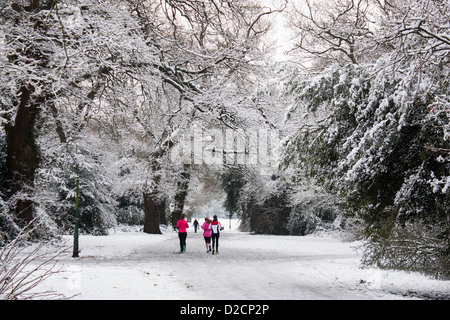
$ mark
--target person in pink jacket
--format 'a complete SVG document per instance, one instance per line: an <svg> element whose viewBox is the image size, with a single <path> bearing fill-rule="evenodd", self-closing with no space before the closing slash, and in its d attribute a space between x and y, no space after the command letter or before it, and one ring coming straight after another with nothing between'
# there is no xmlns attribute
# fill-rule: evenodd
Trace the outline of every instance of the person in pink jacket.
<svg viewBox="0 0 450 320"><path fill-rule="evenodd" d="M200 227L204 230L203 234L205 242L206 248L206 253L212 252L211 251L211 229L210 225L211 221L208 217L205 217L205 221L204 224Z"/></svg>
<svg viewBox="0 0 450 320"><path fill-rule="evenodd" d="M178 234L180 242L180 246L181 252L185 252L186 250L186 244L187 232L186 228L190 228L189 227L188 223L184 220L185 216L184 214L181 214L181 216L180 220L178 220L176 227L178 230Z"/></svg>

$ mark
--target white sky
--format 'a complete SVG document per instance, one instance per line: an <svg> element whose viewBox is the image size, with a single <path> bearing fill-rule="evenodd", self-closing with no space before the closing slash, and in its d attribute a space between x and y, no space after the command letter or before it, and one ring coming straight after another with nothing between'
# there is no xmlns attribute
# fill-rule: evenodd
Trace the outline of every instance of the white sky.
<svg viewBox="0 0 450 320"><path fill-rule="evenodd" d="M272 29L268 35L271 40L276 42L276 50L274 58L278 61L285 61L289 59L284 53L292 48L292 40L293 34L287 25L288 21L288 17L285 9L285 12L279 13L275 13L271 15L272 23ZM274 9L277 8L281 8L286 0L260 0L260 3ZM303 0L288 0L289 5L294 2L299 3Z"/></svg>

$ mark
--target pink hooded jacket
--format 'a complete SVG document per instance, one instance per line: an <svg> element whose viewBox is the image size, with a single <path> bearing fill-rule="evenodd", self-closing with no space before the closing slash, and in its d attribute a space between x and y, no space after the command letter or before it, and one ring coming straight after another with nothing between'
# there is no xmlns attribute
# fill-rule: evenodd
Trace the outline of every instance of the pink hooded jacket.
<svg viewBox="0 0 450 320"><path fill-rule="evenodd" d="M186 227L187 228L189 228L189 226L187 222L184 220L182 219L177 222L177 224L178 232L181 233L187 233Z"/></svg>
<svg viewBox="0 0 450 320"><path fill-rule="evenodd" d="M204 223L201 227L204 231L203 236L206 237L211 237L211 233L210 224L206 222L204 222Z"/></svg>

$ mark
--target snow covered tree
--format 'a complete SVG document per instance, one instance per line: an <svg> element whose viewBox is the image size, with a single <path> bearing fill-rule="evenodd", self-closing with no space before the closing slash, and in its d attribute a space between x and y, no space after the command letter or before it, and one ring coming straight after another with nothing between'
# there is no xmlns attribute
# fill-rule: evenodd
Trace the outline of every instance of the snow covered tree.
<svg viewBox="0 0 450 320"><path fill-rule="evenodd" d="M244 184L243 175L240 168L232 166L234 167L227 168L225 172L222 175L222 187L226 194L226 197L224 205L225 208L229 214L230 220L233 216L233 214L237 212L238 208L238 201L240 196L241 190Z"/></svg>
<svg viewBox="0 0 450 320"><path fill-rule="evenodd" d="M8 196L16 198L13 205L14 217L28 223L33 219L31 195L35 173L35 169L39 166L39 153L35 141L34 127L39 114L40 108L52 98L52 93L44 88L48 80L45 70L50 64L49 56L52 50L47 46L51 37L45 24L45 15L41 11L49 8L52 4L40 4L40 1L31 1L23 5L13 2L3 3L0 8L0 17L2 25L1 36L3 45L1 62L3 66L2 79L2 125L4 129L6 148L6 181L8 181Z"/></svg>
<svg viewBox="0 0 450 320"><path fill-rule="evenodd" d="M420 83L419 78L404 78L404 74L410 73L414 65L406 64L402 73L387 71L386 60L382 59L377 64L358 67L350 65L344 68L331 67L318 76L309 80L290 82L296 100L295 105L288 113L297 112L303 107L307 118L295 137L289 141L285 161L301 172L299 179L303 176L313 178L329 192L341 196L348 213L362 217L367 224L367 235L373 245L393 238L394 230L418 223L428 226L428 238L436 242L433 252L435 262L443 257L448 247L448 182L449 162L445 155L449 142L442 135L441 123L448 123L448 116L442 113L437 117L429 117L429 107L437 101L415 83ZM440 86L433 84L436 93L442 89L446 92L449 88ZM428 74L427 81L435 78L435 74ZM425 75L423 71L420 75L423 82ZM419 268L420 261L414 266ZM381 257L378 251L375 256Z"/></svg>
<svg viewBox="0 0 450 320"><path fill-rule="evenodd" d="M321 65L333 63L344 65L350 62L356 64L365 59L369 54L368 49L372 53L370 46L370 40L374 35L374 21L376 8L371 0L347 0L317 1L305 0L293 4L290 13L290 22L291 28L295 34L295 42L292 51L300 54L302 58L301 63L304 64L308 61L313 61L315 65Z"/></svg>
<svg viewBox="0 0 450 320"><path fill-rule="evenodd" d="M240 230L263 234L288 234L287 228L287 224L291 210L288 187L280 177L273 175L261 175L259 171L249 167L240 169L240 183L239 197L237 203L238 207L237 214L241 221L240 226Z"/></svg>
<svg viewBox="0 0 450 320"><path fill-rule="evenodd" d="M410 1L378 2L380 18L370 46L378 51L365 63L329 67L317 75L304 80L300 74L295 74L287 82L287 93L293 97L293 103L288 109L285 119L299 129L287 141L285 163L296 171L295 180L310 179L330 193L339 196L347 213L365 219L368 243L364 261L385 266L424 270L448 276L449 193L449 151L448 84L449 66L448 3L439 1Z"/></svg>

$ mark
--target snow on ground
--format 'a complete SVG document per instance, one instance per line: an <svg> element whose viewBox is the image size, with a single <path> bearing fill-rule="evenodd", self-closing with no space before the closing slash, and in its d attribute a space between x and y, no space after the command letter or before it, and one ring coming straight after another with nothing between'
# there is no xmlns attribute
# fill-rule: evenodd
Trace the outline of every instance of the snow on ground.
<svg viewBox="0 0 450 320"><path fill-rule="evenodd" d="M72 258L71 254L60 258L59 265L65 271L54 275L33 290L38 291L53 290L73 299L93 300L102 299L114 300L119 299L187 300L282 300L341 299L345 300L400 299L415 299L429 296L450 298L450 281L441 281L416 273L381 270L374 268L362 268L360 264L361 252L359 242L343 242L333 235L287 236L253 235L237 230L237 220L229 230L227 221L220 237L219 255L206 254L202 233L189 229L187 240L187 252L180 254L177 233L173 231L164 231L162 235L153 235L137 232L111 231L109 236L81 235L79 239L80 247L80 258ZM73 241L70 236L64 236L64 240L69 247Z"/></svg>

